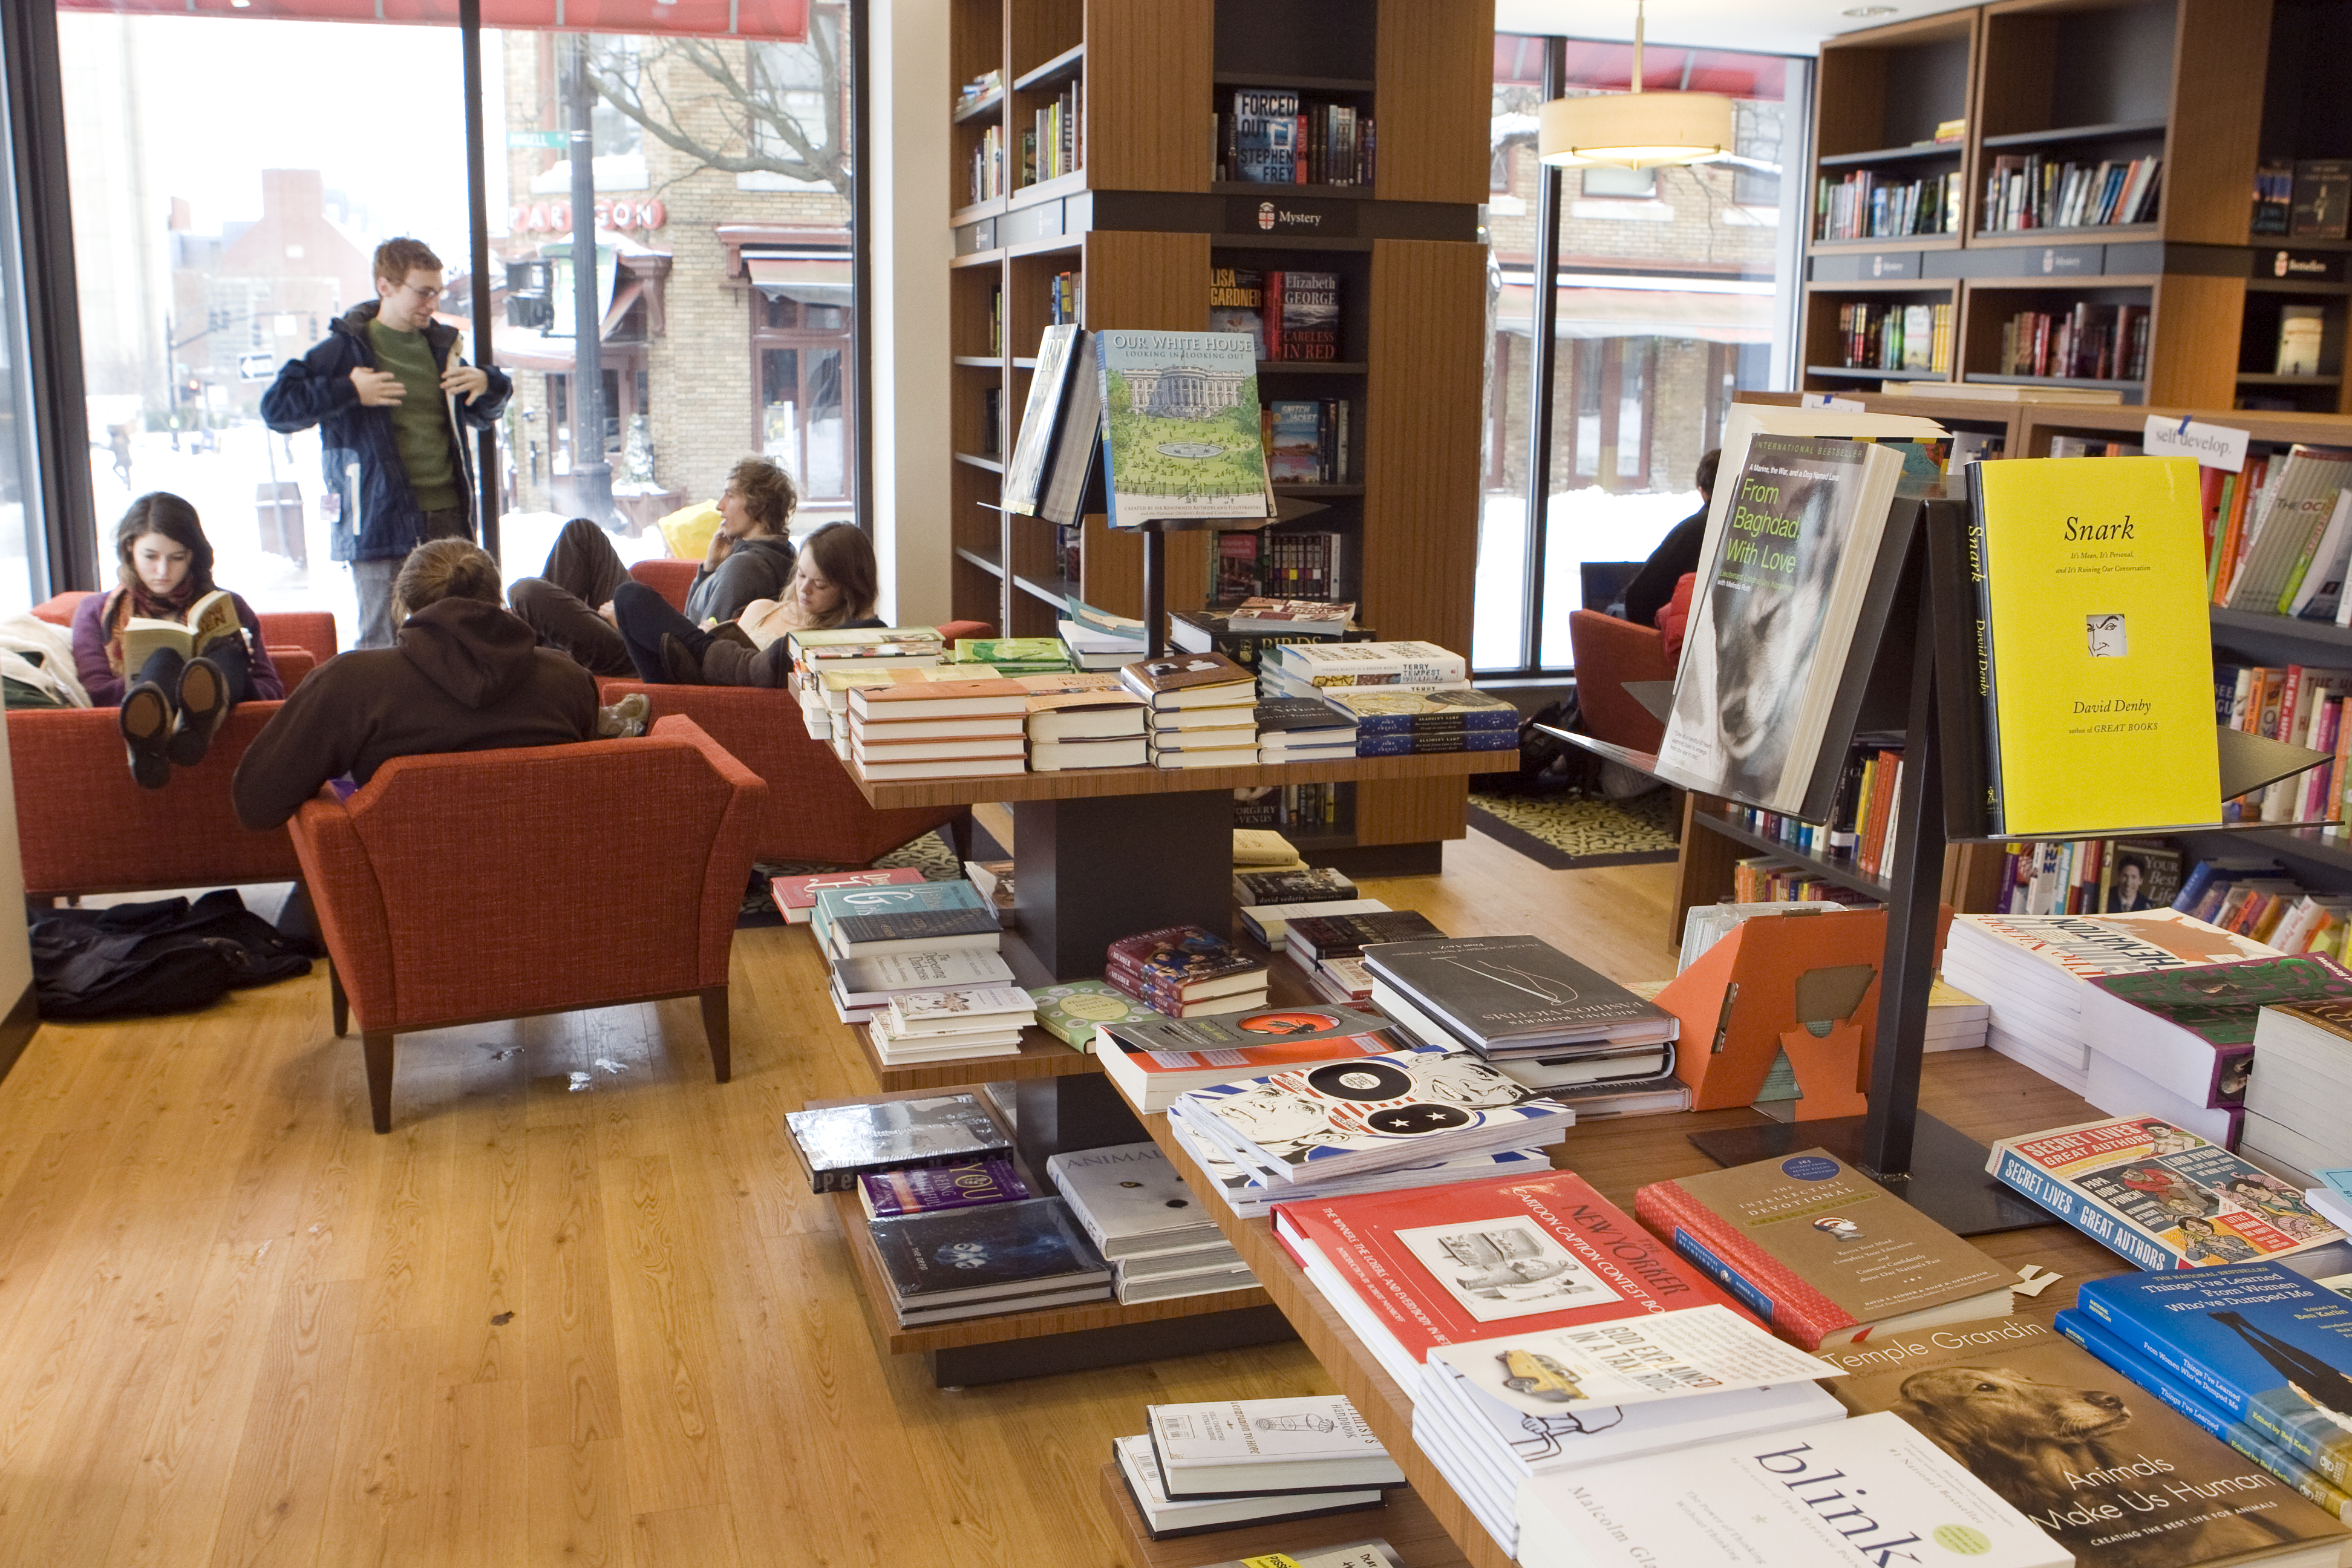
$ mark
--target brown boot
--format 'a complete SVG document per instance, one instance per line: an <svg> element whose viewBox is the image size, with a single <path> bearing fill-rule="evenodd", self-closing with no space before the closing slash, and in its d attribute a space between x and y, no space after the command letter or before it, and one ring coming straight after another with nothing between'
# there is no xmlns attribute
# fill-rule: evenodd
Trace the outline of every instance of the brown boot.
<svg viewBox="0 0 2352 1568"><path fill-rule="evenodd" d="M751 668L755 657L752 649L742 644L728 639L714 639L706 648L698 669L698 677L702 683L716 686L751 686L756 684Z"/></svg>
<svg viewBox="0 0 2352 1568"><path fill-rule="evenodd" d="M681 640L673 635L664 634L660 643L665 672L668 683L685 685L705 684L701 664Z"/></svg>

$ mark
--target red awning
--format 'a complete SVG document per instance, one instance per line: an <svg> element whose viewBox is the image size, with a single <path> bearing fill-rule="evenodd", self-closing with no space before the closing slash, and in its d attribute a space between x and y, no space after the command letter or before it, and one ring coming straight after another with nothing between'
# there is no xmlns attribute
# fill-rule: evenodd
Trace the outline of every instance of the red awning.
<svg viewBox="0 0 2352 1568"><path fill-rule="evenodd" d="M642 35L736 37L797 43L807 39L810 0L481 0L484 27L536 30L558 29ZM135 15L194 15L241 18L369 22L455 26L458 20L457 0L58 0L60 11Z"/></svg>

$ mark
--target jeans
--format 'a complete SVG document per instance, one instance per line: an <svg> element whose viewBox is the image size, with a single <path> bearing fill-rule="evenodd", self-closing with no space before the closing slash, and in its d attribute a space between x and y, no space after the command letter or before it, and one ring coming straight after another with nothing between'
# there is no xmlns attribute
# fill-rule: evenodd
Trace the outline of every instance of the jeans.
<svg viewBox="0 0 2352 1568"><path fill-rule="evenodd" d="M621 634L597 613L597 607L614 599L617 587L633 583L604 529L586 519L572 519L561 531L540 577L520 579L509 588L509 600L514 614L530 626L542 644L563 652L592 673L602 676L628 676L636 668Z"/></svg>
<svg viewBox="0 0 2352 1568"><path fill-rule="evenodd" d="M253 698L249 652L241 637L223 637L206 647L201 655L222 669L226 708ZM167 706L175 713L179 710L179 684L187 661L174 648L163 647L155 650L128 684L131 688L150 681L163 691Z"/></svg>

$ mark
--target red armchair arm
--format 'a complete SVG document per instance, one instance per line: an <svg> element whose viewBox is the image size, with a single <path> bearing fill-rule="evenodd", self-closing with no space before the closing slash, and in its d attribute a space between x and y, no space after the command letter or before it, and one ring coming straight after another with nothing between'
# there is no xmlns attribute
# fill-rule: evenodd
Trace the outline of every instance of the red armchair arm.
<svg viewBox="0 0 2352 1568"><path fill-rule="evenodd" d="M656 590L676 609L683 613L699 563L663 557L641 561L629 567L630 575L635 580Z"/></svg>
<svg viewBox="0 0 2352 1568"><path fill-rule="evenodd" d="M700 985L719 985L727 983L731 942L768 803L769 785L688 717L673 715L656 720L650 733L656 739L684 742L701 751L716 772L732 786L733 795L713 838L704 876L700 917Z"/></svg>
<svg viewBox="0 0 2352 1568"><path fill-rule="evenodd" d="M1659 631L1594 612L1579 610L1570 613L1570 628L1580 708L1590 735L1635 751L1654 753L1662 742L1664 726L1622 688L1627 681L1673 680L1676 670L1664 653L1664 639Z"/></svg>
<svg viewBox="0 0 2352 1568"><path fill-rule="evenodd" d="M299 647L308 650L314 664L322 664L339 652L337 631L332 615L321 612L256 613L263 642L277 658L279 647ZM285 682L289 692L295 682L290 676Z"/></svg>
<svg viewBox="0 0 2352 1568"><path fill-rule="evenodd" d="M332 955L334 978L364 1026L399 1016L388 908L373 865L345 803L324 789L319 797L305 804L288 826L325 945Z"/></svg>

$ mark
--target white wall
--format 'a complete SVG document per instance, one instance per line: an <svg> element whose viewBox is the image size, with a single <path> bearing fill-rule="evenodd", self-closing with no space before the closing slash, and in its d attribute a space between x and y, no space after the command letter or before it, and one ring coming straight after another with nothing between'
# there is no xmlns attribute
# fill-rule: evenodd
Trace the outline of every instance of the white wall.
<svg viewBox="0 0 2352 1568"><path fill-rule="evenodd" d="M14 803L12 767L7 746L6 724L0 722L0 1015L5 1015L23 995L32 982L17 817Z"/></svg>
<svg viewBox="0 0 2352 1568"><path fill-rule="evenodd" d="M873 348L875 522L882 584L881 616L892 624L934 624L950 613L949 270L953 241L947 223L950 174L949 15L946 0L875 0L869 59L874 167L868 171L873 268L868 321Z"/></svg>

